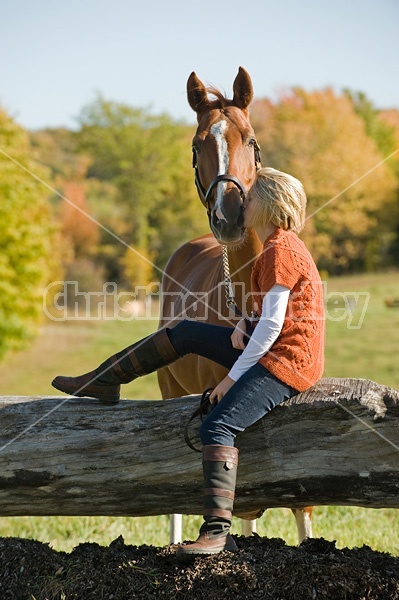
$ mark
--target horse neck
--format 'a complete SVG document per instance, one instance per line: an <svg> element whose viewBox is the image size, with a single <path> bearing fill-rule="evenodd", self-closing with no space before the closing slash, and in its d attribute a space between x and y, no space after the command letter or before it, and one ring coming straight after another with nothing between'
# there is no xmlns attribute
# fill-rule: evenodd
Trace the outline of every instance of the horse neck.
<svg viewBox="0 0 399 600"><path fill-rule="evenodd" d="M239 285L235 285L236 300L239 307L243 307L243 293L248 294L251 290L251 272L257 256L262 252L262 244L259 239L254 230L248 228L245 243L237 249L228 249L228 254L231 278L234 284L244 284L244 289ZM250 296L247 296L246 310L248 315L252 307Z"/></svg>

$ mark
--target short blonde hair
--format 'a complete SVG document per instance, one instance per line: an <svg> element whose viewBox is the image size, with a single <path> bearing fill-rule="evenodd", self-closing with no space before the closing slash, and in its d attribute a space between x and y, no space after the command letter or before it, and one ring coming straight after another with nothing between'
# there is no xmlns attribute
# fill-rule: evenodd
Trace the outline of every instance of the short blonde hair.
<svg viewBox="0 0 399 600"><path fill-rule="evenodd" d="M305 223L306 205L307 200L305 191L301 182L293 176L269 167L258 170L252 189L256 194L258 202L254 208L253 218L254 222L264 225L271 222L276 226L286 230L291 230L296 233L300 233L304 227Z"/></svg>

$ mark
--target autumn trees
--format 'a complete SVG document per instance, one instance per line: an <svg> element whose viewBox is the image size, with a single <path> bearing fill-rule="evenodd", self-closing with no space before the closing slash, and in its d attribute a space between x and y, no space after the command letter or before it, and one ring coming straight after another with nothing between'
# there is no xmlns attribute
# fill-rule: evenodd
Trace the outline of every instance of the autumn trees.
<svg viewBox="0 0 399 600"><path fill-rule="evenodd" d="M48 177L46 171L30 157L32 153L28 135L2 110L0 110L0 358L8 349L18 348L24 340L34 332L41 314L43 290L55 275L58 261L54 246L55 229L48 200L48 190L41 184L39 179Z"/></svg>
<svg viewBox="0 0 399 600"><path fill-rule="evenodd" d="M83 291L97 291L108 280L128 290L160 279L162 270L173 251L185 241L209 231L206 215L195 190L191 160L191 141L195 127L174 121L166 115L153 115L145 110L110 101L98 96L94 102L81 111L75 131L63 129L25 133L4 111L0 112L0 357L8 347L14 347L33 330L41 311L43 291L48 283L57 279L77 280ZM330 89L310 92L295 87L273 102L266 98L256 100L251 107L251 120L262 148L262 163L290 172L303 181L308 197L307 225L303 234L312 250L320 269L331 274L379 269L399 264L399 110L378 111L363 94L347 91L337 94Z"/></svg>
<svg viewBox="0 0 399 600"><path fill-rule="evenodd" d="M107 184L114 189L113 216L104 214L105 203L101 212L97 210L96 188L91 185L89 191L94 213L102 223L109 223L110 227L124 243L106 236L115 263L119 265L120 276L133 287L160 279L160 271L176 247L185 240L208 231L201 206L197 199L191 168L191 128L175 123L166 115L154 116L143 110L107 101L99 96L94 103L83 110L79 119L80 129L77 135L78 149L89 156L91 161L87 172L88 182L100 184Z"/></svg>
<svg viewBox="0 0 399 600"><path fill-rule="evenodd" d="M161 272L169 257L180 243L208 231L207 222L196 194L191 165L191 144L192 128L175 122L165 115L155 116L144 110L109 101L99 96L93 103L81 111L78 131L48 130L32 134L37 154L41 156L44 164L51 169L58 194L54 196L53 201L63 240L63 265L66 279L73 281L78 278L81 291L96 291L101 288L100 282L112 281L128 291L161 279Z"/></svg>
<svg viewBox="0 0 399 600"><path fill-rule="evenodd" d="M57 187L67 199L60 206L59 218L64 236L72 243L75 265L91 260L99 279L115 281L130 289L160 279L160 273L174 249L186 240L208 231L206 216L196 194L191 165L191 140L194 128L171 120L167 115L153 115L145 110L110 101L98 96L94 102L82 110L78 120L79 126L76 132L54 132L53 144L64 149L53 163L47 161L57 179ZM363 94L346 91L339 95L328 89L311 93L295 87L273 103L268 99L257 99L251 107L251 119L262 149L262 163L290 172L303 181L308 197L307 225L303 235L310 246L320 269L331 274L369 270L396 265L399 231L398 199L399 165L397 126L392 116L388 123ZM85 224L84 212L90 214Z"/></svg>
<svg viewBox="0 0 399 600"><path fill-rule="evenodd" d="M392 246L392 222L397 214L398 192L398 179L393 162L385 161L386 156L395 150L392 128L387 127L364 98L346 93L338 96L330 89L310 93L298 88L292 90L275 103L265 100L256 101L252 110L252 121L263 151L263 162L289 172L298 177L304 184L308 197L307 226L304 233L320 268L332 274L355 271L373 270L389 263L394 264L397 257L389 256Z"/></svg>

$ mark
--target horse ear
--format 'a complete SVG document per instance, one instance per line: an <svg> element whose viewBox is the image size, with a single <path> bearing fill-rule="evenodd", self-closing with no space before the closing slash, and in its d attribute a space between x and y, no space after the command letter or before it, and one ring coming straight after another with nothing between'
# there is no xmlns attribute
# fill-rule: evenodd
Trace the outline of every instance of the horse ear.
<svg viewBox="0 0 399 600"><path fill-rule="evenodd" d="M189 104L194 111L198 113L204 110L209 104L207 93L205 86L197 76L195 72L192 72L188 79L187 84L187 96Z"/></svg>
<svg viewBox="0 0 399 600"><path fill-rule="evenodd" d="M246 109L250 104L253 98L253 91L252 82L250 77L248 73L243 67L239 67L239 70L234 82L233 87L234 94L233 101L234 105L241 109Z"/></svg>

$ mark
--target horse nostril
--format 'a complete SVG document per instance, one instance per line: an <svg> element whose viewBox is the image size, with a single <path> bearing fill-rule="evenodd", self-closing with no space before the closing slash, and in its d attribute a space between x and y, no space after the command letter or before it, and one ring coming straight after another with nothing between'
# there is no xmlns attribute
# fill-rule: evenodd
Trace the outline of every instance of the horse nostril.
<svg viewBox="0 0 399 600"><path fill-rule="evenodd" d="M221 211L212 211L211 222L211 227L216 231L224 235L228 234L232 234L237 229L241 230L243 227L243 221L244 223L242 205L237 210L235 214L228 220Z"/></svg>
<svg viewBox="0 0 399 600"><path fill-rule="evenodd" d="M218 227L220 227L221 221L218 217L215 212L214 212L212 216L212 222L213 226Z"/></svg>
<svg viewBox="0 0 399 600"><path fill-rule="evenodd" d="M215 227L218 226L219 228L221 221L220 217L217 212L217 211L214 210L212 214L212 223Z"/></svg>

